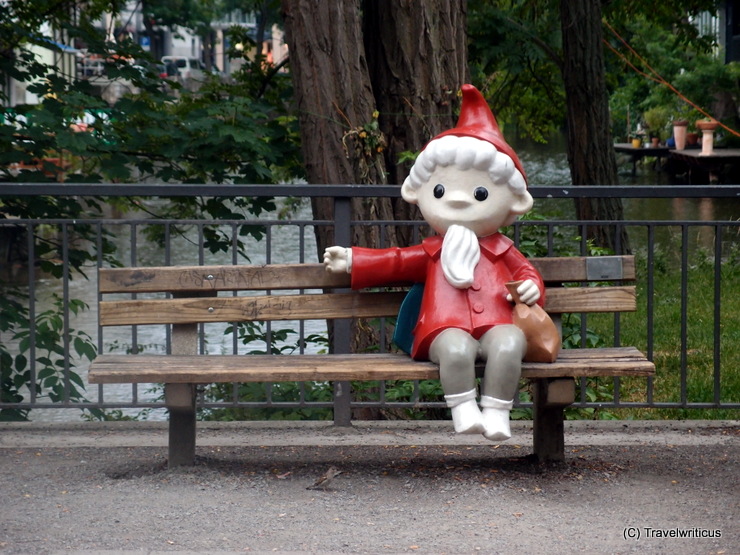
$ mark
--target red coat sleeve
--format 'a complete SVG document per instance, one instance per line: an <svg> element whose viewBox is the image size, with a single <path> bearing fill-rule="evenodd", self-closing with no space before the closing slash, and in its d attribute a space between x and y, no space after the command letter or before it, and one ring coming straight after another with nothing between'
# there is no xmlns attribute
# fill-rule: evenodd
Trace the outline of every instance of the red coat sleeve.
<svg viewBox="0 0 740 555"><path fill-rule="evenodd" d="M352 247L351 285L353 289L359 289L393 283L420 283L425 281L429 258L421 245L404 248L374 249L358 247Z"/></svg>

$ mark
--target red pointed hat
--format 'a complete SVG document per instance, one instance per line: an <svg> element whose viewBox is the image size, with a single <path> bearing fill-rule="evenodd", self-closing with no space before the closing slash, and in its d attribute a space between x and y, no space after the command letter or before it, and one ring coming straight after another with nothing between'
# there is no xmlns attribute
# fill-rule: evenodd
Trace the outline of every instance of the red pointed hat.
<svg viewBox="0 0 740 555"><path fill-rule="evenodd" d="M448 135L459 136L467 136L486 141L490 143L499 151L509 156L526 181L526 175L520 160L514 151L506 142L499 128L495 118L482 94L475 86L465 83L462 87L462 105L460 115L456 127L441 133L432 140L435 140Z"/></svg>

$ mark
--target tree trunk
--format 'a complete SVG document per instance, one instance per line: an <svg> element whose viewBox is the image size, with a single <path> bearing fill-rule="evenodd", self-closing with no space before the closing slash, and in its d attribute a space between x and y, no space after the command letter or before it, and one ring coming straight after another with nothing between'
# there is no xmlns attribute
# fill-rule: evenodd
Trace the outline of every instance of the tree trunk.
<svg viewBox="0 0 740 555"><path fill-rule="evenodd" d="M398 167L398 154L404 151L419 151L435 134L454 126L459 90L467 75L466 16L464 0L437 0L425 2L398 0L316 2L312 0L282 0L292 76L300 121L303 159L310 184L369 184L402 183L410 167ZM352 220L368 221L418 218L418 213L400 199L355 199L352 204ZM395 228L385 229L382 235L378 226L364 225L353 227L352 245L373 247L407 245L412 235ZM379 345L379 334L365 322L354 322L352 332L354 351ZM314 219L333 220L331 199L318 199L313 202ZM320 259L326 246L334 244L332 229L317 229L317 246ZM379 417L366 411L362 417Z"/></svg>
<svg viewBox="0 0 740 555"><path fill-rule="evenodd" d="M300 118L304 162L310 183L329 184L362 183L370 184L402 183L411 165L398 165L399 153L406 151L418 152L435 134L454 126L459 102L457 92L467 77L466 12L464 0L439 0L421 3L408 0L313 2L306 0L283 0L282 4L291 59L291 68ZM416 219L419 213L400 199L394 203L389 200L353 202L353 218L364 220ZM366 226L353 232L353 245L380 247L380 236L376 227ZM408 244L409 236L391 228L386 234L385 245ZM330 201L314 201L314 218L332 218ZM318 234L319 256L332 241L331 229Z"/></svg>
<svg viewBox="0 0 740 555"><path fill-rule="evenodd" d="M567 150L573 185L612 185L618 183L616 159L612 142L603 56L601 0L561 0L561 15L563 50L563 77L566 94L567 116ZM577 218L587 220L623 220L623 210L620 198L605 199L576 199ZM607 247L618 253L630 252L626 230L618 234L616 226L589 226L587 236L600 246Z"/></svg>
<svg viewBox="0 0 740 555"><path fill-rule="evenodd" d="M441 0L422 2L411 0L365 0L363 4L364 41L371 81L379 113L380 128L388 139L388 147L384 153L389 183L401 184L408 174L411 162L399 163L399 157L404 151L417 152L432 138L441 132L455 126L460 103L458 93L462 84L468 81L466 19L466 3L462 0ZM419 218L418 210L400 199L394 205L394 215L398 220ZM405 234L395 237L399 244L408 244L410 238Z"/></svg>
<svg viewBox="0 0 740 555"><path fill-rule="evenodd" d="M385 140L380 131L371 129L376 108L362 41L360 0L347 0L339 2L316 2L309 0L283 0L282 4L291 59L290 64L300 122L303 159L309 183L322 184L348 184L353 183L384 184L386 179L382 150ZM369 200L354 200L353 209L355 219L392 219L390 204L374 206ZM316 199L313 203L314 219L333 220L332 199ZM317 229L318 256L321 257L325 247L334 244L332 228ZM378 233L357 231L353 235L353 244L376 246Z"/></svg>

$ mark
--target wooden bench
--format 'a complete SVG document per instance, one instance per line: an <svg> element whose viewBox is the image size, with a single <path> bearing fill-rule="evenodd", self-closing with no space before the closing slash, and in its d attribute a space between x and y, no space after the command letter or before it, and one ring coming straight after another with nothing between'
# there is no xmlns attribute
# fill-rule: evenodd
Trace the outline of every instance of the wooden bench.
<svg viewBox="0 0 740 555"><path fill-rule="evenodd" d="M100 355L91 363L89 383L165 383L165 402L170 412L169 437L169 466L193 464L195 454L195 386L199 384L245 382L410 380L438 379L438 367L432 363L413 361L406 354L198 355L198 323L395 317L406 292L349 291L349 275L329 275L320 264L255 266L196 266L99 269L100 326L125 326L151 324L171 325L171 355ZM564 459L564 408L575 401L575 378L603 376L646 376L654 374L655 366L635 347L564 349L555 363L523 363L522 377L534 381L534 453L542 460ZM535 258L531 260L548 284L546 310L558 321L561 313L614 313L636 310L635 268L633 256ZM111 300L108 294L138 294L165 291L168 298ZM250 291L251 296L234 296L233 291ZM334 389L346 395L348 387Z"/></svg>

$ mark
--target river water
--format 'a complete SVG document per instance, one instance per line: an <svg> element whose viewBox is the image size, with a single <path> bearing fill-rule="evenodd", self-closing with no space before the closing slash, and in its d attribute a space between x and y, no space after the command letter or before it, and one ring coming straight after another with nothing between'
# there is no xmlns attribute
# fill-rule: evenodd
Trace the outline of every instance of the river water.
<svg viewBox="0 0 740 555"><path fill-rule="evenodd" d="M113 229L120 259L126 265L169 265L230 264L236 259L238 263L280 263L315 262L316 250L309 205L305 203L298 207L291 220L291 224L297 221L302 225L279 225L270 228L271 251L267 253L266 242L243 237L249 262L229 252L210 253L202 251L197 229L191 229L185 236L171 236L171 249L167 253L158 241L147 238L143 232L145 224L136 232L136 250L132 257L130 226L121 226L120 233ZM626 199L625 204L625 220L717 220L736 219L740 213L740 203L736 200L718 203L708 200L662 199ZM514 145L527 172L530 186L569 184L570 177L564 146L560 141L546 145ZM69 283L69 297L85 301L91 309L71 317L70 327L98 338L95 272L90 271L90 280L72 279ZM106 385L104 389L88 386L86 396L94 402L103 392L105 402L120 402L124 404L135 398L142 400L154 398L162 392L148 390L146 386L135 387L124 385ZM252 349L264 349L264 344L235 345L232 335L224 335L224 326L210 325L206 329L206 349L210 353L248 352ZM633 177L631 163L620 164L620 178L623 184L671 186L668 175L645 165ZM124 328L107 328L98 344L100 352L123 352L133 344L130 332ZM137 339L140 347L151 353L166 352L166 337L162 326L139 326ZM61 280L43 278L36 282L37 313L46 310L54 294L61 295ZM539 199L534 206L537 210L559 219L573 217L572 202ZM77 421L81 413L79 409L31 410L31 418L35 421ZM324 322L307 323L306 334L325 332ZM166 419L165 410L156 410L147 415L150 420ZM86 382L87 363L76 360L77 370ZM124 409L124 414L137 415L140 409ZM283 327L297 330L298 324L289 322ZM321 349L309 344L308 351Z"/></svg>

